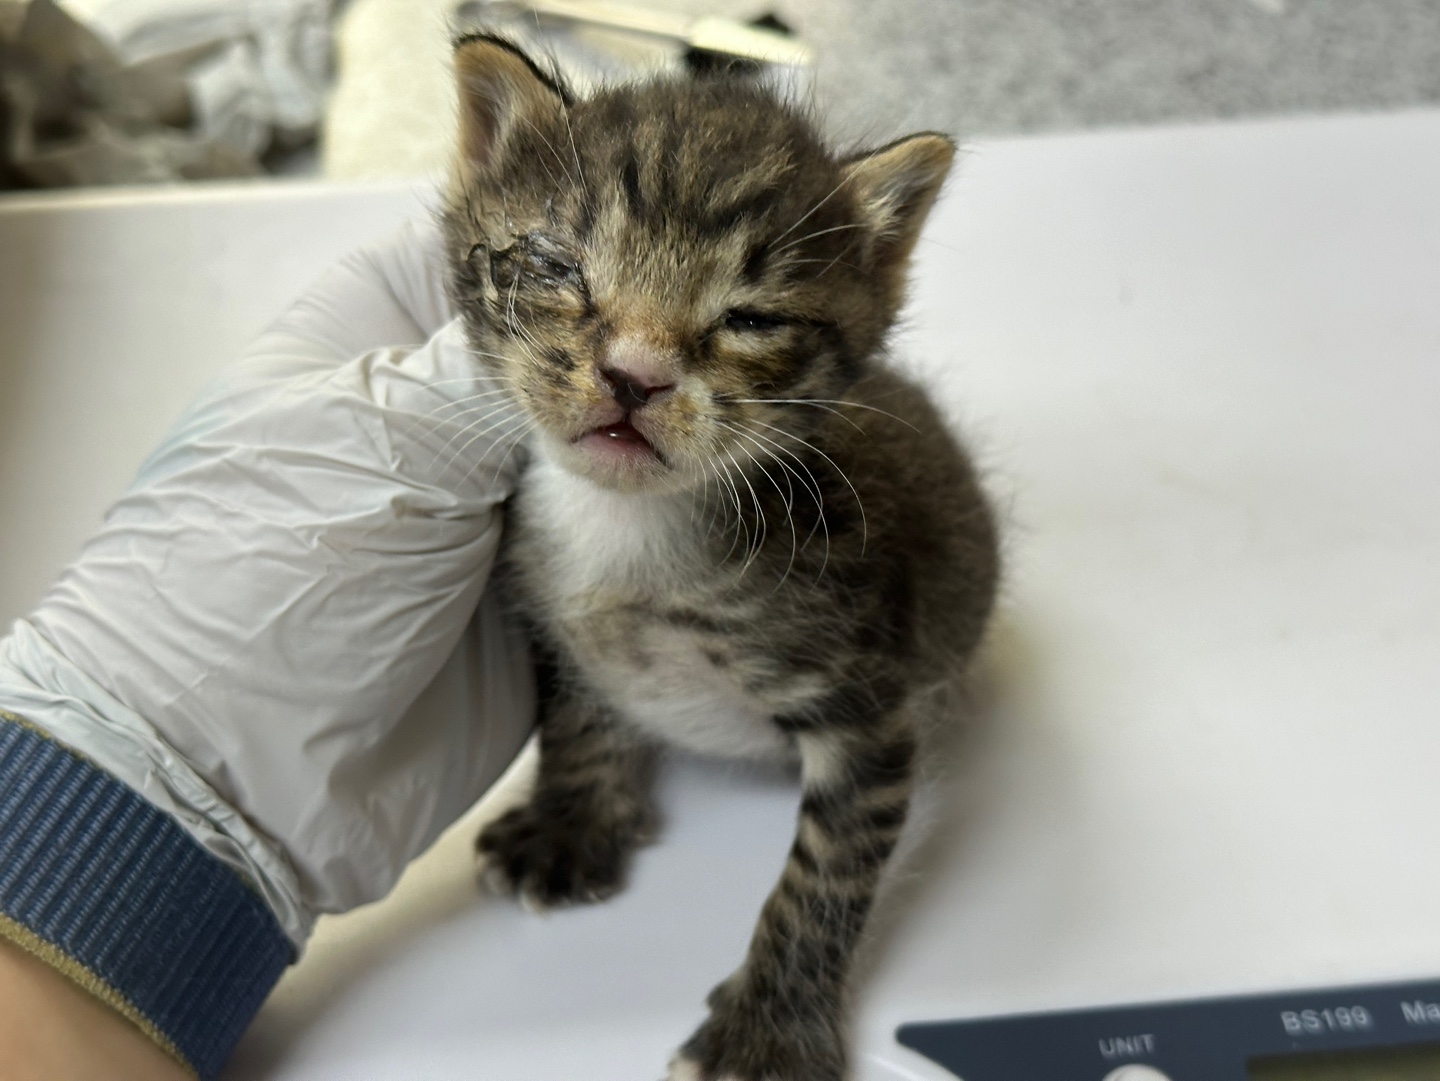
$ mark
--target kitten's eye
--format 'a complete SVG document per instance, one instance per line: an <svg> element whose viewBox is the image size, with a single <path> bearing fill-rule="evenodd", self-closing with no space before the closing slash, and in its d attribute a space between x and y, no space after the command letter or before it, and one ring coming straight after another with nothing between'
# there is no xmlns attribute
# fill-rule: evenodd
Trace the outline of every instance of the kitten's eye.
<svg viewBox="0 0 1440 1081"><path fill-rule="evenodd" d="M578 268L553 255L536 251L527 251L524 257L524 269L530 276L549 281L562 281L570 278L578 273Z"/></svg>
<svg viewBox="0 0 1440 1081"><path fill-rule="evenodd" d="M724 325L727 329L743 333L759 333L777 329L785 325L786 321L782 318L776 316L750 310L732 309L725 316Z"/></svg>

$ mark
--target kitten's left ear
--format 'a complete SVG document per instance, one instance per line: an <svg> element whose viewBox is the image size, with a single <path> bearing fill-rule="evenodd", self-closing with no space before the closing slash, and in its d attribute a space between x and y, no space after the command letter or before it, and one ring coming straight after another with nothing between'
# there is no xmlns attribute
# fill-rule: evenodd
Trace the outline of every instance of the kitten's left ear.
<svg viewBox="0 0 1440 1081"><path fill-rule="evenodd" d="M872 152L846 160L842 167L845 186L851 191L869 234L868 243L873 268L882 271L901 271L950 169L955 153L955 143L948 137L931 131L913 135Z"/></svg>

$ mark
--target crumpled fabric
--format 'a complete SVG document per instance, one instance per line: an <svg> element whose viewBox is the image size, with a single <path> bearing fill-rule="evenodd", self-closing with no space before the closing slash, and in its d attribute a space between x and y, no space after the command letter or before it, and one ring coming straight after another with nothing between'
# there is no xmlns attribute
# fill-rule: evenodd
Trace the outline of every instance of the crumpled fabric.
<svg viewBox="0 0 1440 1081"><path fill-rule="evenodd" d="M342 911L385 896L405 867L486 790L519 751L533 723L534 689L525 642L507 626L485 588L522 450L515 445L525 422L482 372L445 300L444 271L433 226L412 225L387 244L358 254L328 274L205 391L152 454L93 539L33 612L0 643L0 707L15 712L106 769L174 817L205 847L256 885L297 947L304 944L317 913Z"/></svg>
<svg viewBox="0 0 1440 1081"><path fill-rule="evenodd" d="M323 116L332 70L330 0L61 0L114 48L125 65L154 63L157 59L212 51L187 74L198 133L208 138L230 134L234 147L253 154L263 152L274 130L286 135L312 134ZM247 125L257 132L248 143L241 141L240 131Z"/></svg>
<svg viewBox="0 0 1440 1081"><path fill-rule="evenodd" d="M47 187L88 184L159 182L259 174L271 150L291 150L311 143L324 113L332 69L328 0L54 0L0 0L0 187Z"/></svg>

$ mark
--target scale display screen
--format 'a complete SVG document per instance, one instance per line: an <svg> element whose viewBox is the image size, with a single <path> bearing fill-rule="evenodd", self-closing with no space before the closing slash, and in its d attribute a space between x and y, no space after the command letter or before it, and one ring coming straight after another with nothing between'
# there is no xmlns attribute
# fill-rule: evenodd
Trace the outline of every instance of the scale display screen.
<svg viewBox="0 0 1440 1081"><path fill-rule="evenodd" d="M1368 1049L1256 1057L1247 1063L1247 1081L1440 1081L1440 1043L1409 1047Z"/></svg>
<svg viewBox="0 0 1440 1081"><path fill-rule="evenodd" d="M1350 986L1220 998L1196 999L1004 1017L914 1023L899 1027L896 1040L968 1081L1440 1081L1440 980L1411 983Z"/></svg>

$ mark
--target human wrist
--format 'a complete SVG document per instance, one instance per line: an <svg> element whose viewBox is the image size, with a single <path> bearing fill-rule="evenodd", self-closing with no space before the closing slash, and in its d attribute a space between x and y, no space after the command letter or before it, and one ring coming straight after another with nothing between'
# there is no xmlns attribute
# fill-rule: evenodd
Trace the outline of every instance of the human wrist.
<svg viewBox="0 0 1440 1081"><path fill-rule="evenodd" d="M118 781L12 714L0 712L0 936L46 965L80 992L105 1005L192 1077L213 1078L295 951L270 911L234 871L209 855L177 824Z"/></svg>
<svg viewBox="0 0 1440 1081"><path fill-rule="evenodd" d="M102 1077L110 1081L180 1081L194 1076L126 1019L79 988L55 970L11 942L0 937L0 1057L6 1081L89 1081Z"/></svg>

